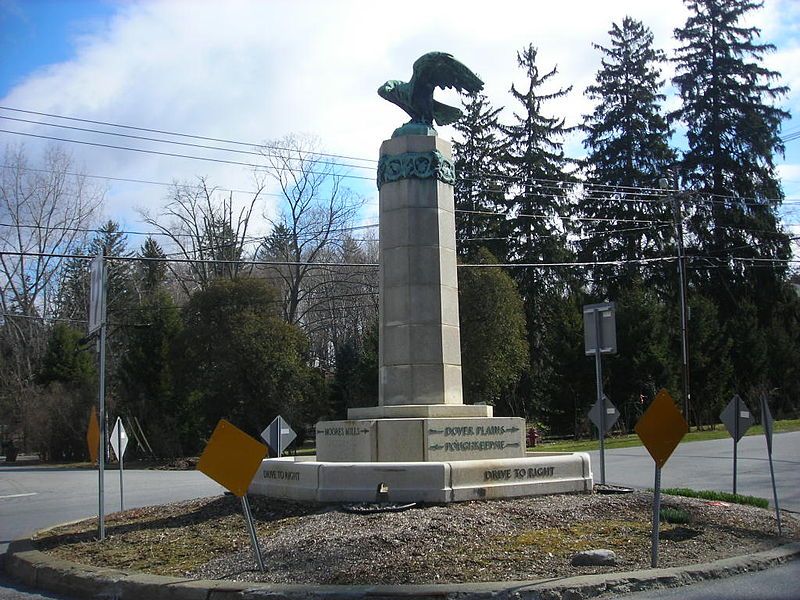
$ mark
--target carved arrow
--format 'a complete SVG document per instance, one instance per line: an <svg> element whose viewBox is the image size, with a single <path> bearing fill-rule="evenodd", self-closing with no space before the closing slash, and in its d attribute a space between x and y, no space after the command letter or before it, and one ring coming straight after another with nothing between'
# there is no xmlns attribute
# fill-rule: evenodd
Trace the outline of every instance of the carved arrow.
<svg viewBox="0 0 800 600"><path fill-rule="evenodd" d="M429 434L440 434L444 433L444 430L441 430L429 429Z"/></svg>
<svg viewBox="0 0 800 600"><path fill-rule="evenodd" d="M442 445L434 445L429 447L429 450L440 450L444 448L444 446Z"/></svg>

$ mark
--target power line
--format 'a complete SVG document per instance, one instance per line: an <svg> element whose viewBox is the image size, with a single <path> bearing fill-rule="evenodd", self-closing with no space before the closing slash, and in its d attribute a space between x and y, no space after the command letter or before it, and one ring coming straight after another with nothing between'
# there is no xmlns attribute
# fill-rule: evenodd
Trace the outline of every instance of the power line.
<svg viewBox="0 0 800 600"><path fill-rule="evenodd" d="M55 127L77 131L99 134L160 143L177 145L187 147L212 150L257 156L277 157L273 154L228 148L162 139L114 132L110 132L94 129L49 123L25 119L21 119L10 117L0 115L0 119L11 120L11 121ZM375 170L375 166L358 165L319 160L315 160L315 164L320 164L336 166Z"/></svg>
<svg viewBox="0 0 800 600"><path fill-rule="evenodd" d="M201 264L212 264L251 266L293 266L379 268L379 263L346 263L324 262L294 261L265 261L243 260L203 259L171 259L152 257L106 256L108 260ZM458 264L458 267L475 268L497 267L520 268L526 267L531 268L572 267L636 264L643 264L655 262L670 262L676 260L676 257L661 257L659 258L631 259L604 261L567 262L549 263L505 263L483 264ZM0 251L0 256L22 256L60 258L91 260L96 256L73 254L33 252Z"/></svg>
<svg viewBox="0 0 800 600"><path fill-rule="evenodd" d="M15 165L10 165L2 164L0 168L9 169L16 169L24 171L51 174L60 174L72 177L98 179L128 183L132 183L161 186L166 187L174 187L192 189L197 185L162 182L131 178L125 178L103 175L98 175L41 169L34 168ZM213 190L218 191L245 194L258 194L283 198L283 194L259 192L258 190L241 190L217 187Z"/></svg>
<svg viewBox="0 0 800 600"><path fill-rule="evenodd" d="M612 222L627 223L666 224L672 224L672 221L661 220L643 219L602 218L596 217L580 217L573 215L563 215L555 214L551 215L543 214L532 214L522 213L516 214L487 211L457 209L455 212L465 214L472 214L490 216L520 218L534 218L545 219L558 218L563 220L578 221Z"/></svg>
<svg viewBox="0 0 800 600"><path fill-rule="evenodd" d="M29 137L58 141L111 149L121 150L154 155L210 162L249 167L262 170L268 170L262 165L224 159L194 156L183 154L127 147L123 146L63 138L38 134L18 132L4 129L0 129L0 132ZM347 174L340 174L335 177L370 181L374 182L374 178ZM282 171L293 171L289 168L276 166L272 168ZM313 171L306 171L311 175L332 175Z"/></svg>
<svg viewBox="0 0 800 600"><path fill-rule="evenodd" d="M298 150L275 145L254 143L175 132L161 130L87 119L55 114L2 106L0 106L0 109L15 112L49 117L73 121L121 128L138 131L176 136L207 141L217 142L252 147L263 147L286 152L298 152ZM357 160L377 164L377 160L357 157L319 152L308 151L307 154L350 160Z"/></svg>
<svg viewBox="0 0 800 600"><path fill-rule="evenodd" d="M265 261L230 259L190 259L130 256L105 256L107 260L176 263L195 264L257 266L302 266L325 267L335 267L378 268L378 263L349 263L298 261ZM95 256L78 254L60 253L30 252L8 251L0 251L0 256L10 256L93 260Z"/></svg>
<svg viewBox="0 0 800 600"><path fill-rule="evenodd" d="M766 207L770 204L779 202L783 205L787 201L798 203L800 199L792 198L763 198L747 197L719 194L698 190L665 189L642 186L630 186L594 183L587 181L572 181L538 178L531 178L493 173L479 173L491 179L504 179L511 183L521 185L530 184L546 193L523 192L519 193L504 189L482 188L473 191L488 193L501 193L517 197L543 197L554 195L566 198L567 193L575 194L577 200L593 200L592 193L605 194L600 200L636 203L668 203L672 201L671 195L680 194L694 203L728 204L732 202L757 207ZM459 182L481 183L483 179L469 178L459 178ZM637 194L650 197L644 198L627 198L623 196ZM590 196L582 193L588 191ZM712 200L717 197L721 200Z"/></svg>

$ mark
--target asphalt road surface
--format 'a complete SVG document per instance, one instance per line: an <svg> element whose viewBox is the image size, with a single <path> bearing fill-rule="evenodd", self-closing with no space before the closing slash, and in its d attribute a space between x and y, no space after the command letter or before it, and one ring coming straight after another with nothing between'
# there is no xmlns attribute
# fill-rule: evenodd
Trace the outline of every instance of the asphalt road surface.
<svg viewBox="0 0 800 600"><path fill-rule="evenodd" d="M679 444L662 469L661 478L662 488L688 488L696 490L706 490L732 492L733 482L733 438ZM765 498L773 505L773 496L766 442L763 435L744 436L737 446L737 493ZM773 437L773 462L780 508L800 512L800 432L777 433ZM605 453L606 483L642 489L654 488L654 463L644 446L610 450ZM590 452L595 483L600 483L600 452Z"/></svg>
<svg viewBox="0 0 800 600"><path fill-rule="evenodd" d="M4 553L12 540L28 536L36 530L61 523L98 515L98 475L96 470L87 470L24 466L24 462L16 466L0 466L0 554ZM124 508L132 508L220 494L224 492L223 488L198 471L125 470L123 474ZM0 574L0 600L73 600L62 596L35 592L5 577ZM109 514L120 510L119 471L106 470L105 475L105 512Z"/></svg>
<svg viewBox="0 0 800 600"><path fill-rule="evenodd" d="M30 534L35 530L72 520L97 516L97 471L27 466L0 466L0 553L4 553L10 541ZM711 598L786 600L800 598L797 585L800 561L787 566L716 582L709 582L662 592L622 596L631 600L655 600L677 598L696 600ZM732 439L680 444L662 471L662 486L725 491L732 491ZM126 470L124 474L125 509L220 494L224 490L198 471L152 471ZM781 507L800 512L800 432L775 434L773 456ZM738 492L771 499L771 485L764 436L749 436L739 441ZM606 483L639 488L653 487L653 461L643 447L607 451L606 456ZM0 600L73 600L65 597L34 592L0 576ZM118 471L105 471L105 509L108 514L120 509ZM595 480L599 482L599 452L591 453Z"/></svg>
<svg viewBox="0 0 800 600"><path fill-rule="evenodd" d="M695 584L690 586L649 592L642 592L613 597L622 600L800 600L800 590L797 585L800 580L800 561L796 560L782 566L746 575L741 575L719 580L712 580Z"/></svg>

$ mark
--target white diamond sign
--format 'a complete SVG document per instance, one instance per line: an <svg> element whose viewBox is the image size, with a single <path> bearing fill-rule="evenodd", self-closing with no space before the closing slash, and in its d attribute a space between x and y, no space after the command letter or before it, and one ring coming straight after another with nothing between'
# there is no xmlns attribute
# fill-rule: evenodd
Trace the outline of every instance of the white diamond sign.
<svg viewBox="0 0 800 600"><path fill-rule="evenodd" d="M128 442L128 437L123 425L121 418L118 417L115 425L112 431L110 442L115 454L120 461L124 455Z"/></svg>
<svg viewBox="0 0 800 600"><path fill-rule="evenodd" d="M296 434L282 417L278 416L273 421L261 434L261 436L267 444L273 457L280 457L291 442L296 438Z"/></svg>
<svg viewBox="0 0 800 600"><path fill-rule="evenodd" d="M720 415L720 419L736 442L740 440L749 428L753 425L754 421L752 414L747 406L738 395L735 395Z"/></svg>
<svg viewBox="0 0 800 600"><path fill-rule="evenodd" d="M618 419L620 415L620 413L614 405L604 393L603 397L604 405L602 409L598 400L592 406L588 413L590 420L595 424L598 429L601 429L601 425L605 424L604 433L611 429ZM601 415L601 410L605 411L605 416Z"/></svg>

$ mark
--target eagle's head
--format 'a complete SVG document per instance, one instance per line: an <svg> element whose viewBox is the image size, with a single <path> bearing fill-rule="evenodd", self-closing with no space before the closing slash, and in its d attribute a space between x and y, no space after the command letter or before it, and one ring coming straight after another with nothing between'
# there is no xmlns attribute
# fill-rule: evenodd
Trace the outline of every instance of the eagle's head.
<svg viewBox="0 0 800 600"><path fill-rule="evenodd" d="M404 83L396 80L389 80L379 87L377 91L378 95L383 98L387 100L391 101L395 93L395 89L396 89L399 83Z"/></svg>

